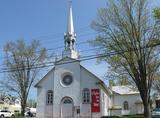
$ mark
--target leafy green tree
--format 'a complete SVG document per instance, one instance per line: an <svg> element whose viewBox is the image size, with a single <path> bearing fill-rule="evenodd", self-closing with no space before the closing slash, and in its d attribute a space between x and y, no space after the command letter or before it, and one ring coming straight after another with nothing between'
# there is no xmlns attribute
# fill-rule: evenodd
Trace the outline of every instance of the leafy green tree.
<svg viewBox="0 0 160 118"><path fill-rule="evenodd" d="M27 100L30 89L32 85L36 79L37 75L40 70L40 68L38 67L42 66L46 58L46 49L41 47L40 44L40 42L36 40L33 40L30 45L26 45L24 41L23 40L19 40L16 42L8 42L4 47L5 56L5 60L4 63L6 67L5 71L9 73L7 73L8 78L4 83L7 89L11 90L11 91L15 92L19 95L21 102L21 114L24 115L25 109L27 104Z"/></svg>
<svg viewBox="0 0 160 118"><path fill-rule="evenodd" d="M154 13L154 17L158 20L160 19L160 8L155 8L153 12Z"/></svg>
<svg viewBox="0 0 160 118"><path fill-rule="evenodd" d="M124 74L118 74L110 70L109 70L107 74L105 75L104 79L108 80L109 81L109 85L116 86L117 86L120 85L118 86L125 85L132 85L133 82L130 80L129 80L127 75L123 73Z"/></svg>
<svg viewBox="0 0 160 118"><path fill-rule="evenodd" d="M98 10L98 15L97 19L92 22L92 27L98 34L95 40L91 42L94 47L100 47L97 51L98 55L100 55L100 60L105 61L110 65L108 70L114 73L118 76L118 75L123 76L121 75L128 77L129 81L134 82L140 93L143 102L144 108L144 118L151 118L150 103L150 97L151 89L154 78L157 74L159 69L160 64L159 53L159 48L160 40L158 34L160 34L160 29L155 27L158 25L158 22L154 22L153 15L151 16L149 9L149 1L145 0L108 0L106 7Z"/></svg>

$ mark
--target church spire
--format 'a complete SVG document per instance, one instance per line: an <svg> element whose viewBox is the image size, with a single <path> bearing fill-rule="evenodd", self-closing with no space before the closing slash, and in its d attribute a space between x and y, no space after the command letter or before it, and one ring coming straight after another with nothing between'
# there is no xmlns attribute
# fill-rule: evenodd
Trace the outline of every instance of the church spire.
<svg viewBox="0 0 160 118"><path fill-rule="evenodd" d="M65 56L78 59L79 55L75 48L76 34L74 31L73 17L72 10L72 1L69 1L69 12L68 17L67 30L65 34L64 35L65 49L63 53L63 58L64 56L67 57Z"/></svg>
<svg viewBox="0 0 160 118"><path fill-rule="evenodd" d="M69 1L69 14L68 19L67 30L64 36L65 42L65 49L67 49L74 50L75 46L76 34L74 32L73 18L72 11L72 1Z"/></svg>
<svg viewBox="0 0 160 118"><path fill-rule="evenodd" d="M68 24L67 28L67 32L74 33L74 27L73 22L72 9L72 1L69 1L69 11L68 22L67 26Z"/></svg>

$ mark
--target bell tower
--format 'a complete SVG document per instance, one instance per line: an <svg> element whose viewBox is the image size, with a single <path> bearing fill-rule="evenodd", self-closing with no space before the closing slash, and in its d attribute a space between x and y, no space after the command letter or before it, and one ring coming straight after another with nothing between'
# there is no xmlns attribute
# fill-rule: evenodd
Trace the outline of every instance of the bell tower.
<svg viewBox="0 0 160 118"><path fill-rule="evenodd" d="M73 17L72 12L72 3L70 0L69 5L69 13L68 17L67 30L65 34L64 33L64 38L65 48L62 55L63 59L64 57L68 57L72 58L77 59L79 58L79 54L77 50L76 49L75 45L76 39L76 33L74 31Z"/></svg>

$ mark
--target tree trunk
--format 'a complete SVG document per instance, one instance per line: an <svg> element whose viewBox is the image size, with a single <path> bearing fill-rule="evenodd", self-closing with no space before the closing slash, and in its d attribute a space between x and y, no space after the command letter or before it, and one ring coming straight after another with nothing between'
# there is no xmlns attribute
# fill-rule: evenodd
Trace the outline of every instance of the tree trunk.
<svg viewBox="0 0 160 118"><path fill-rule="evenodd" d="M21 105L21 115L24 116L26 105L26 101L24 100L22 100Z"/></svg>
<svg viewBox="0 0 160 118"><path fill-rule="evenodd" d="M21 105L21 115L24 116L25 110L25 109L24 105Z"/></svg>
<svg viewBox="0 0 160 118"><path fill-rule="evenodd" d="M147 90L146 88L144 92L143 90L139 92L141 93L140 94L143 102L144 110L144 118L152 118L151 115L150 103L150 99L149 94L147 91Z"/></svg>
<svg viewBox="0 0 160 118"><path fill-rule="evenodd" d="M145 106L144 104L144 118L152 118L151 115L150 104L146 104Z"/></svg>

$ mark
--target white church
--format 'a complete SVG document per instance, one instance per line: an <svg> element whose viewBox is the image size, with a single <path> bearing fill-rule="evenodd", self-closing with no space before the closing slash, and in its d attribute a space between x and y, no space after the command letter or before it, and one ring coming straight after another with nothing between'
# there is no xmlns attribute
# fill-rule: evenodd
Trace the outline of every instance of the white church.
<svg viewBox="0 0 160 118"><path fill-rule="evenodd" d="M51 69L35 86L37 89L37 118L99 118L102 116L108 116L115 115L122 116L120 115L143 114L143 106L142 101L138 92L129 86L119 86L107 87L103 81L99 79L96 75L92 73L80 64L80 56L78 52L75 47L76 35L74 31L73 19L72 12L72 7L70 4L69 11L68 22L67 27L67 31L64 37L65 46L62 55L62 59L56 61L54 68Z"/></svg>

